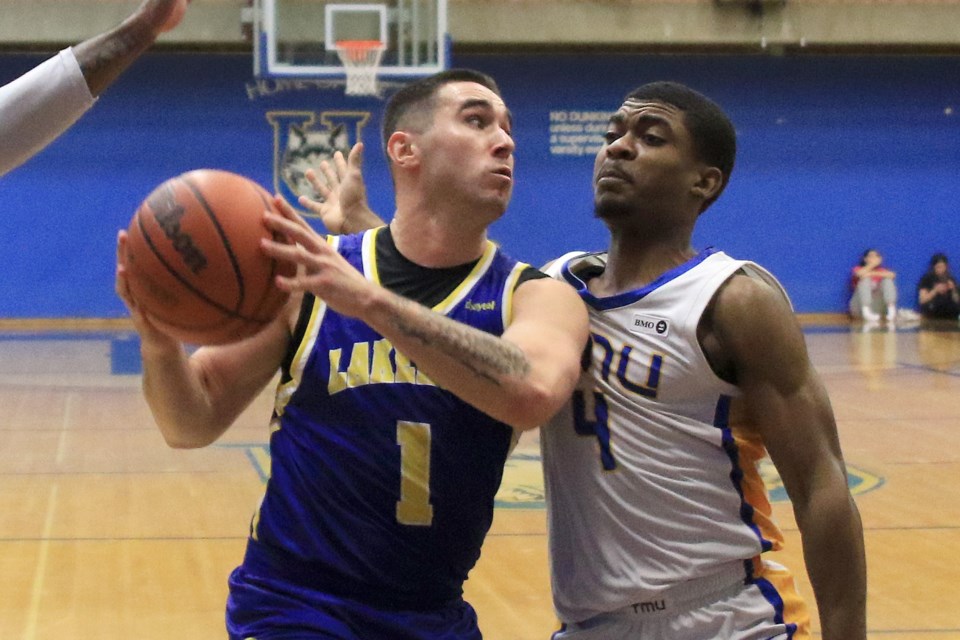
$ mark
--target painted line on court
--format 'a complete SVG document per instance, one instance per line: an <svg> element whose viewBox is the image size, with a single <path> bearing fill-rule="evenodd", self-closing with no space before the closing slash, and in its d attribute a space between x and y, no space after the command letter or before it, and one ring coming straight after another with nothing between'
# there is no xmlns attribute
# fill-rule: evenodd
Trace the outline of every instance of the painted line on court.
<svg viewBox="0 0 960 640"><path fill-rule="evenodd" d="M43 530L38 550L38 557L33 580L29 605L28 604L26 626L23 636L23 640L34 640L36 636L40 605L49 553L50 541L53 519L57 503L58 491L58 484L54 483L51 487L48 502Z"/></svg>

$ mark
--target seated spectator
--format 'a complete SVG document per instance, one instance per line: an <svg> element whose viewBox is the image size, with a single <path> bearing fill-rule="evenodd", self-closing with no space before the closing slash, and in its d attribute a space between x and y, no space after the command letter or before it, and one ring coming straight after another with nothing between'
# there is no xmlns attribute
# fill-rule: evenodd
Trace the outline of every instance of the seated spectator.
<svg viewBox="0 0 960 640"><path fill-rule="evenodd" d="M851 317L869 322L878 322L884 313L889 324L895 322L897 313L897 291L895 283L896 273L882 266L883 256L875 249L868 249L863 254L859 264L853 268L852 287L853 291L849 304Z"/></svg>
<svg viewBox="0 0 960 640"><path fill-rule="evenodd" d="M960 291L957 286L956 280L950 271L946 255L942 253L936 253L931 257L929 269L920 279L918 285L918 300L921 314L924 318L939 319L957 319L960 315Z"/></svg>

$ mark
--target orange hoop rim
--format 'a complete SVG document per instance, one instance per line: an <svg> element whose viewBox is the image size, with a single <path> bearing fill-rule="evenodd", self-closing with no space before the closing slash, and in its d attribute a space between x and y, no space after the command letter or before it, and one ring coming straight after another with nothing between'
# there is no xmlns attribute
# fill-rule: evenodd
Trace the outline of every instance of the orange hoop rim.
<svg viewBox="0 0 960 640"><path fill-rule="evenodd" d="M336 48L339 49L352 52L364 52L384 48L384 42L377 40L338 40L335 44Z"/></svg>
<svg viewBox="0 0 960 640"><path fill-rule="evenodd" d="M384 42L377 40L340 40L335 42L335 49L344 67L346 78L346 95L378 95L377 74L381 57L386 47Z"/></svg>
<svg viewBox="0 0 960 640"><path fill-rule="evenodd" d="M385 49L385 45L382 41L376 40L340 40L336 42L336 48L344 62L349 62L353 64L366 66L367 65L376 66L379 61L379 53Z"/></svg>

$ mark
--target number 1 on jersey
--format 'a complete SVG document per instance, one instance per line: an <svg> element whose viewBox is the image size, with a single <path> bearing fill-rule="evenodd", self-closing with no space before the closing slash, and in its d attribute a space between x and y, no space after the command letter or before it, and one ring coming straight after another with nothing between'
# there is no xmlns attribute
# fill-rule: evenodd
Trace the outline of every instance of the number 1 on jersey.
<svg viewBox="0 0 960 640"><path fill-rule="evenodd" d="M396 517L398 522L405 525L428 526L432 525L433 508L430 502L430 457L432 436L430 425L426 423L399 421L397 425L397 444L401 447L400 484L400 499L396 505Z"/></svg>

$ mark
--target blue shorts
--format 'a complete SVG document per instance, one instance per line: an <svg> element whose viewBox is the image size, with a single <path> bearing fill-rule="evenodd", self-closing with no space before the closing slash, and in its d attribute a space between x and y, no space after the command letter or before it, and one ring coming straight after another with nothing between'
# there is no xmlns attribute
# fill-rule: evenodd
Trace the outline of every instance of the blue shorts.
<svg viewBox="0 0 960 640"><path fill-rule="evenodd" d="M402 640L482 640L474 608L462 600L443 608L423 611L378 608L355 600L248 575L238 567L229 578L230 593L227 604L226 625L230 640L372 640L379 639Z"/></svg>

